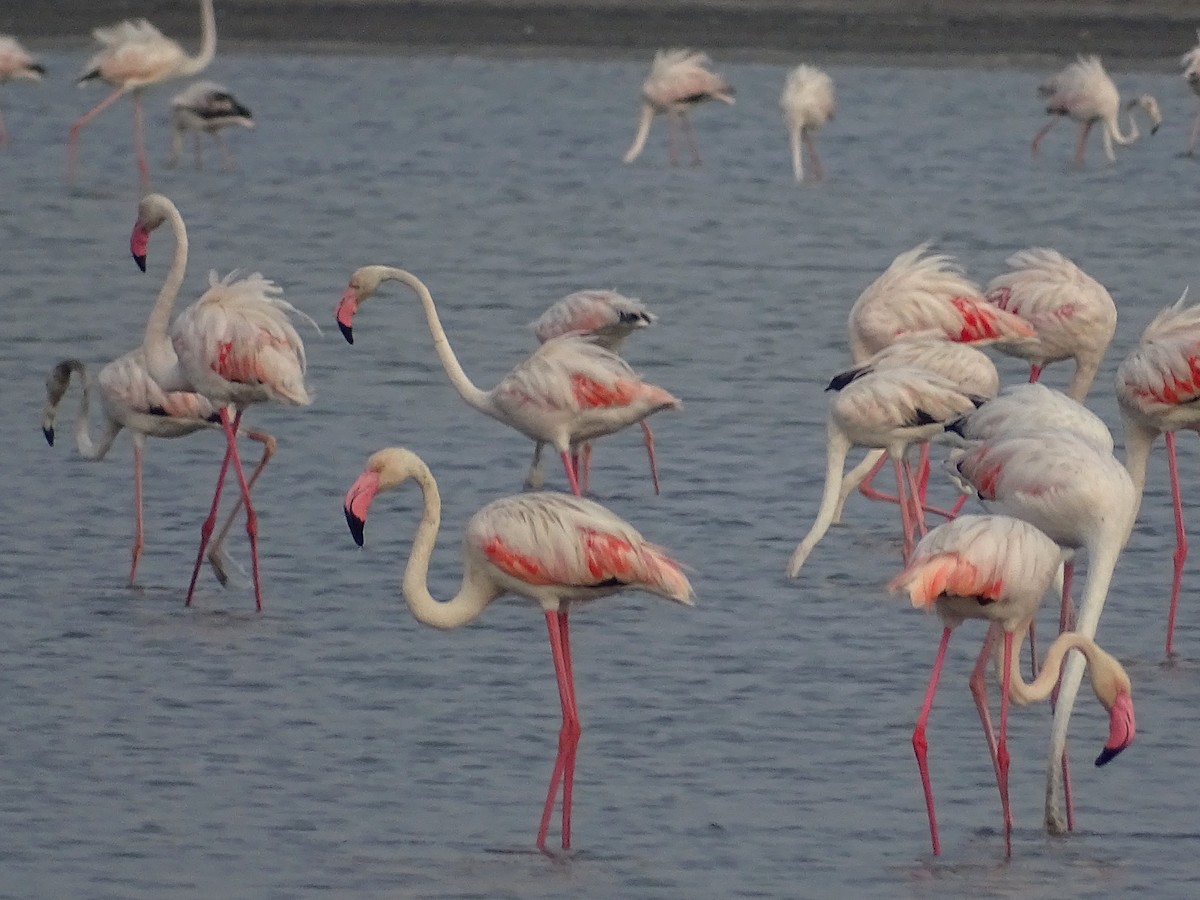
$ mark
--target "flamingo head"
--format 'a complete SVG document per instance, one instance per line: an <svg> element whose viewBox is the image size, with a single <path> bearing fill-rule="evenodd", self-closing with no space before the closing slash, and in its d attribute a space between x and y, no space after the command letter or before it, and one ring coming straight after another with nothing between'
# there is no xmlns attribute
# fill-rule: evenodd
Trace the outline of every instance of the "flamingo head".
<svg viewBox="0 0 1200 900"><path fill-rule="evenodd" d="M365 469L348 490L344 500L344 510L347 522L354 540L359 546L363 545L365 524L369 507L378 493L397 487L409 478L428 471L417 455L404 448L388 448L376 452L369 458Z"/></svg>
<svg viewBox="0 0 1200 900"><path fill-rule="evenodd" d="M1144 94L1129 101L1128 108L1141 107L1147 114L1150 119L1151 124L1150 133L1154 135L1162 124L1163 118L1158 104L1155 98L1148 94Z"/></svg>
<svg viewBox="0 0 1200 900"><path fill-rule="evenodd" d="M132 232L130 244L131 254L142 272L146 271L147 252L150 233L161 225L167 218L174 205L169 199L160 194L148 194L139 202L137 220Z"/></svg>
<svg viewBox="0 0 1200 900"><path fill-rule="evenodd" d="M1095 761L1095 766L1103 766L1112 760L1134 740L1136 729L1131 684L1127 674L1118 661L1110 655L1097 648L1097 652L1089 661L1089 669L1091 673L1093 688L1097 697L1110 714L1110 727L1109 736L1102 751Z"/></svg>
<svg viewBox="0 0 1200 900"><path fill-rule="evenodd" d="M353 318L360 304L372 295L387 276L388 268L383 266L363 266L352 274L347 287L340 298L336 311L336 319L340 330L348 343L353 344Z"/></svg>

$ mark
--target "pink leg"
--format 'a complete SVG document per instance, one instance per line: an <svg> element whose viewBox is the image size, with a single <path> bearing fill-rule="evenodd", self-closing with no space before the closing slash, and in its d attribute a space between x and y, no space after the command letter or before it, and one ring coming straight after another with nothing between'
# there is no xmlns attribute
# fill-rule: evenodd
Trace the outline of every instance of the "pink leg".
<svg viewBox="0 0 1200 900"><path fill-rule="evenodd" d="M1087 139L1094 123L1090 121L1083 124L1081 128L1076 148L1076 152L1074 162L1076 166L1083 166Z"/></svg>
<svg viewBox="0 0 1200 900"><path fill-rule="evenodd" d="M132 559L129 580L131 586L135 584L135 577L143 545L143 508L142 485L142 463L143 441L140 435L136 435L134 441L134 494L135 516L135 535L131 555Z"/></svg>
<svg viewBox="0 0 1200 900"><path fill-rule="evenodd" d="M1035 157L1039 151L1040 142L1048 132L1058 121L1058 117L1053 117L1034 137L1031 144L1031 152Z"/></svg>
<svg viewBox="0 0 1200 900"><path fill-rule="evenodd" d="M933 855L940 855L940 849L933 796L928 768L927 755L926 725L931 709L951 632L951 628L944 628L922 706L913 733L912 742L917 760L924 793L931 835Z"/></svg>
<svg viewBox="0 0 1200 900"><path fill-rule="evenodd" d="M228 444L219 473L210 513L201 526L201 541L185 602L185 606L191 605L193 595L202 559L215 525L220 496L231 458L232 451ZM235 430L240 422L240 411L234 421ZM225 414L222 409L222 418Z"/></svg>
<svg viewBox="0 0 1200 900"><path fill-rule="evenodd" d="M581 724L579 723L571 657L568 613L560 610L557 614L562 641L562 646L566 662L567 684L570 694L570 702L574 727L573 736L567 746L567 755L564 762L563 776L562 821L562 849L570 849L572 799L573 795L573 781L578 743L581 732Z"/></svg>
<svg viewBox="0 0 1200 900"><path fill-rule="evenodd" d="M668 139L669 161L672 166L678 166L678 157L676 147L675 129L676 127L676 114L672 112L668 112L666 116Z"/></svg>
<svg viewBox="0 0 1200 900"><path fill-rule="evenodd" d="M992 654L998 627L995 623L990 624L970 679L969 686L976 705L996 777L999 782L1000 776L996 742L987 702L986 668Z"/></svg>
<svg viewBox="0 0 1200 900"><path fill-rule="evenodd" d="M1188 546L1184 523L1178 474L1174 432L1168 431L1164 435L1166 443L1169 471L1172 490L1176 536L1176 547L1173 559L1174 567L1167 626L1166 647L1166 654L1169 658L1173 653L1173 632L1175 623L1183 569L1188 553Z"/></svg>
<svg viewBox="0 0 1200 900"><path fill-rule="evenodd" d="M919 497L923 508L926 499L928 482L930 474L930 446L928 442L922 442L919 448L918 479Z"/></svg>
<svg viewBox="0 0 1200 900"><path fill-rule="evenodd" d="M576 474L575 466L573 466L571 457L567 451L563 449L561 456L568 478L572 493L577 496L582 496Z"/></svg>
<svg viewBox="0 0 1200 900"><path fill-rule="evenodd" d="M1005 630L1003 637L1004 644L1004 663L1001 676L1002 685L999 741L997 749L997 762L999 775L998 784L1001 796L1005 835L1006 857L1011 857L1012 849L1012 834L1013 822L1009 800L1008 779L1010 760L1007 744L1007 723L1009 707L1009 694L1011 682L1011 665L1013 633Z"/></svg>
<svg viewBox="0 0 1200 900"><path fill-rule="evenodd" d="M824 171L816 150L815 144L807 131L802 131L802 141L810 157L811 171L813 179L819 181L824 179Z"/></svg>
<svg viewBox="0 0 1200 900"><path fill-rule="evenodd" d="M149 188L149 169L145 154L142 106L142 91L136 89L133 93L134 111L134 135L135 149L139 173L140 185L143 193Z"/></svg>
<svg viewBox="0 0 1200 900"><path fill-rule="evenodd" d="M912 510L905 486L907 479L905 473L905 467L900 459L894 457L893 462L898 494L898 503L900 511L903 535L903 559L906 564L913 553L915 525L912 519Z"/></svg>
<svg viewBox="0 0 1200 900"><path fill-rule="evenodd" d="M922 536L928 533L924 515L924 508L921 502L920 489L911 465L905 459L904 468L908 480L909 500L911 505L914 524Z"/></svg>
<svg viewBox="0 0 1200 900"><path fill-rule="evenodd" d="M586 493L590 487L590 473L592 450L592 443L589 441L582 446L580 455L582 464L581 466L577 465L580 470L580 483L581 489Z"/></svg>
<svg viewBox="0 0 1200 900"><path fill-rule="evenodd" d="M701 165L702 161L695 135L689 117L686 113L681 113L680 118L682 128L692 153L692 165L697 166Z"/></svg>
<svg viewBox="0 0 1200 900"><path fill-rule="evenodd" d="M655 458L653 434L649 426L643 420L640 424L643 432L645 445L647 450L652 480L655 494L660 495L660 485Z"/></svg>
<svg viewBox="0 0 1200 900"><path fill-rule="evenodd" d="M77 120L72 126L69 132L68 143L68 164L67 179L69 183L73 183L75 178L78 139L81 129L104 109L121 97L125 92L124 88L120 87Z"/></svg>
<svg viewBox="0 0 1200 900"><path fill-rule="evenodd" d="M869 499L885 502L898 503L898 498L892 495L888 495L877 490L872 485L872 481L886 463L886 457L881 457L859 486L859 492ZM951 519L957 515L957 510L944 510L921 503L923 511ZM928 466L928 444L921 444L926 466ZM928 468L926 468L925 481L928 477ZM924 486L922 486L922 499L924 496Z"/></svg>
<svg viewBox="0 0 1200 900"><path fill-rule="evenodd" d="M574 767L574 756L581 730L575 706L574 691L569 650L569 639L562 633L567 614L563 612L546 612L545 616L559 691L563 723L560 731L558 749L543 810L536 843L539 850L546 852L546 838L557 794L560 779L564 780L563 829L562 844L564 849L569 849L570 841L569 828L570 790L567 779L568 760L572 780Z"/></svg>
<svg viewBox="0 0 1200 900"><path fill-rule="evenodd" d="M1039 381L1041 371L1041 367L1031 363L1029 379L1029 383L1035 383Z"/></svg>

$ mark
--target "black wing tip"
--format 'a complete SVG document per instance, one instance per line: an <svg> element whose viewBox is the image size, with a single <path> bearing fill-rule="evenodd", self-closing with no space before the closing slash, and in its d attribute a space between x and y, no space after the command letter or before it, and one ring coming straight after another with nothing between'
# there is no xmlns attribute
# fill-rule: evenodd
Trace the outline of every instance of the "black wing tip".
<svg viewBox="0 0 1200 900"><path fill-rule="evenodd" d="M1111 761L1123 751L1124 747L1111 748L1105 747L1095 761L1095 767L1102 767Z"/></svg>
<svg viewBox="0 0 1200 900"><path fill-rule="evenodd" d="M352 326L339 322L338 323L339 328L347 343L354 345L353 331Z"/></svg>
<svg viewBox="0 0 1200 900"><path fill-rule="evenodd" d="M361 548L364 544L364 535L365 521L359 518L349 509L345 507L344 511L347 523L352 536L356 544Z"/></svg>
<svg viewBox="0 0 1200 900"><path fill-rule="evenodd" d="M49 446L53 447L55 439L55 432L53 428L42 427L43 434Z"/></svg>
<svg viewBox="0 0 1200 900"><path fill-rule="evenodd" d="M841 372L834 376L825 388L826 391L840 391L863 375L869 370L865 367L857 367Z"/></svg>

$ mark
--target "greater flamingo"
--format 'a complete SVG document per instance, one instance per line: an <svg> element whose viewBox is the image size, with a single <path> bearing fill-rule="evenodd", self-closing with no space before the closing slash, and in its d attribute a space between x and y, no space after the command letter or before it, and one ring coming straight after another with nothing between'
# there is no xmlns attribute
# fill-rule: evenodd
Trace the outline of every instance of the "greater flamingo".
<svg viewBox="0 0 1200 900"><path fill-rule="evenodd" d="M961 419L949 424L947 438L955 435L967 442L977 442L1027 432L1060 429L1073 432L1095 444L1100 449L1111 454L1114 448L1113 434L1101 418L1065 393L1035 382L1007 386L995 397Z"/></svg>
<svg viewBox="0 0 1200 900"><path fill-rule="evenodd" d="M477 618L492 601L510 592L538 603L544 610L562 709L558 748L535 844L543 853L560 782L562 786L562 849L570 849L572 792L576 753L581 732L573 678L567 616L574 605L629 590L643 590L691 607L695 601L692 588L681 568L664 550L646 541L632 526L600 505L582 498L551 492L528 493L494 500L473 515L466 526L463 543L464 571L460 590L450 601L437 601L428 591L427 574L441 519L440 493L431 471L417 455L401 447L377 451L345 496L344 511L353 538L361 547L368 509L375 496L412 478L422 492L424 508L402 580L402 593L413 616L421 623L445 630L461 627Z"/></svg>
<svg viewBox="0 0 1200 900"><path fill-rule="evenodd" d="M1074 628L1086 637L1094 638L1117 560L1130 535L1137 507L1137 491L1128 471L1112 455L1088 439L1062 429L1020 433L984 441L959 455L951 468L974 489L982 500L996 502L1003 510L1038 527L1063 548L1074 551L1085 549L1088 557L1087 577ZM1046 827L1053 833L1064 832L1059 793L1065 789L1067 811L1066 830L1074 828L1065 752L1066 730L1083 672L1083 658L1075 656L1066 665L1055 710L1046 791ZM1070 576L1064 578L1063 611L1060 617L1061 630L1068 628Z"/></svg>
<svg viewBox="0 0 1200 900"><path fill-rule="evenodd" d="M661 388L643 381L620 357L581 334L569 333L547 341L488 392L477 387L464 372L448 341L429 290L418 277L403 269L371 264L354 271L335 311L340 329L348 342L353 343L352 322L359 306L387 280L398 280L416 293L422 305L439 359L457 393L473 408L513 428L537 442L552 444L560 454L573 494L581 494L577 475L570 453L584 443L638 423L657 411L682 408L680 401Z"/></svg>
<svg viewBox="0 0 1200 900"><path fill-rule="evenodd" d="M915 528L923 527L918 488L906 459L907 449L944 431L944 425L984 402L984 398L971 396L951 381L924 370L907 366L867 372L844 384L833 384L827 428L827 461L825 483L816 519L809 532L796 548L789 561L788 575L795 578L809 554L831 526L838 501L845 459L850 448L856 446L884 449L893 460L904 536L904 559L908 558L912 549Z"/></svg>
<svg viewBox="0 0 1200 900"><path fill-rule="evenodd" d="M617 353L626 339L636 331L650 326L658 319L640 299L628 297L613 290L581 290L572 293L555 302L530 326L539 342L543 343L552 338L574 332L590 335L597 345ZM541 489L543 485L540 461L544 443L538 442L535 447L533 460L525 482L526 488ZM661 491L654 459L653 433L644 419L640 424L649 455L651 473L656 495ZM580 487L587 491L590 473L591 442L581 447Z"/></svg>
<svg viewBox="0 0 1200 900"><path fill-rule="evenodd" d="M1176 455L1175 432L1181 430L1200 431L1200 338L1200 305L1186 305L1186 292L1178 302L1159 313L1143 332L1139 344L1117 368L1116 389L1124 426L1127 464L1140 496L1144 488L1148 457L1153 443L1161 433L1166 444L1173 503L1176 540L1166 639L1166 654L1173 654L1173 636L1183 569L1188 554Z"/></svg>
<svg viewBox="0 0 1200 900"><path fill-rule="evenodd" d="M1198 44L1182 56L1181 64L1184 68L1183 76L1192 90L1200 98L1200 42ZM1197 143L1200 138L1200 109L1196 114L1187 149L1184 155L1193 157ZM1197 32L1198 42L1200 39L1200 28Z"/></svg>
<svg viewBox="0 0 1200 900"><path fill-rule="evenodd" d="M237 167L221 131L234 126L252 129L256 126L251 113L227 88L213 82L195 82L171 100L172 150L166 164L169 168L177 165L182 154L185 137L189 134L194 135L195 167L202 170L202 136L207 133L211 135L219 150L226 168L231 170Z"/></svg>
<svg viewBox="0 0 1200 900"><path fill-rule="evenodd" d="M45 73L45 68L21 46L15 38L0 34L0 86L11 80L40 81ZM2 114L0 114L0 148L8 144L8 136Z"/></svg>
<svg viewBox="0 0 1200 900"><path fill-rule="evenodd" d="M835 116L836 105L833 81L829 75L817 67L809 65L799 65L789 72L780 99L781 110L788 131L794 178L798 183L804 180L802 149L806 149L811 161L812 179L823 180L824 173L812 135Z"/></svg>
<svg viewBox="0 0 1200 900"><path fill-rule="evenodd" d="M47 403L43 416L43 433L48 443L53 447L58 407L68 389L72 375L78 375L82 390L82 401L74 429L76 448L82 458L95 461L104 459L122 429L127 428L133 433L135 533L131 554L130 585L134 584L143 545L142 462L146 437L174 438L219 426L219 417L212 402L199 394L187 392L163 392L147 371L143 351L138 348L103 366L98 376L104 419L104 431L98 442L92 439L89 420L91 387L85 364L77 359L63 359L52 370L46 381ZM208 559L221 585L228 583L227 565L221 546L241 504L239 499L209 551ZM255 431L241 431L245 436L263 444L263 456L248 481L251 489L275 451L276 441L271 435Z"/></svg>
<svg viewBox="0 0 1200 900"><path fill-rule="evenodd" d="M104 47L90 59L78 81L80 85L101 80L115 88L108 96L78 119L71 127L68 140L68 182L74 182L79 133L96 115L127 93L132 93L134 106L134 140L141 185L144 189L149 182L149 169L145 153L142 119L142 95L148 87L165 81L193 76L206 68L215 56L216 34L213 0L200 0L202 37L200 50L195 57L189 57L178 43L167 38L145 19L123 21L113 26L94 29L93 36Z"/></svg>
<svg viewBox="0 0 1200 900"><path fill-rule="evenodd" d="M1116 659L1099 648L1091 638L1075 631L1062 634L1050 645L1038 678L1027 685L1016 666L1021 637L1014 645L1014 634L1021 635L1032 622L1061 561L1061 548L1028 522L1004 516L963 516L930 531L918 545L910 563L888 584L892 592L908 592L914 607L936 610L944 627L926 692L912 738L925 798L934 855L941 853L927 758L926 728L951 632L967 618L983 618L990 622L970 683L992 760L1002 804L1006 856L1011 856L1013 823L1008 793L1009 755L1006 738L1009 699L1023 705L1051 697L1069 649L1080 649L1089 666L1093 690L1110 717L1109 736L1095 765L1104 766L1132 742L1136 729L1129 677ZM1001 701L998 743L992 730L984 674L998 632L1003 634L1003 650L1000 657Z"/></svg>
<svg viewBox="0 0 1200 900"><path fill-rule="evenodd" d="M201 527L201 541L185 603L190 605L199 569L214 526L223 484L232 459L246 511L257 610L262 607L257 548L257 520L235 439L246 407L252 403L271 402L304 407L312 403L304 379L306 363L303 342L288 318L290 313L308 318L280 297L280 289L257 273L238 279L234 273L221 280L212 272L209 289L177 317L168 334L168 323L187 265L187 232L177 207L162 194L149 194L141 200L131 238L131 251L140 269L145 270L147 248L151 232L168 222L176 240L175 255L147 324L142 345L150 374L164 391L184 390L197 392L219 405L217 412L226 435L227 449L219 474L210 514Z"/></svg>
<svg viewBox="0 0 1200 900"><path fill-rule="evenodd" d="M641 116L634 141L622 160L627 164L636 160L644 148L654 116L662 113L667 119L669 157L671 165L679 164L675 143L675 122L678 121L692 151L693 165L700 165L701 158L689 118L689 110L706 101L717 100L731 105L735 102L733 88L721 77L708 68L710 61L706 54L686 49L669 49L656 52L650 71L642 86L642 103Z"/></svg>
<svg viewBox="0 0 1200 900"><path fill-rule="evenodd" d="M1056 250L1042 247L1034 247L1017 252L1007 259L1009 271L993 279L986 287L987 301L1028 321L1035 331L1035 336L1014 343L998 342L994 346L1001 352L1027 361L1031 366L1030 381L1037 381L1048 363L1074 358L1075 371L1066 393L1079 402L1085 398L1116 330L1118 309L1105 287Z"/></svg>
<svg viewBox="0 0 1200 900"><path fill-rule="evenodd" d="M1118 90L1104 69L1098 56L1081 56L1039 87L1039 94L1048 98L1046 113L1053 117L1035 136L1031 144L1032 154L1037 155L1041 140L1060 118L1069 117L1081 124L1074 160L1076 165L1083 165L1087 138L1092 128L1097 122L1101 123L1104 151L1109 162L1115 162L1113 144L1130 145L1141 135L1132 110L1139 108L1145 111L1151 122L1151 135L1157 131L1163 120L1155 97L1144 93L1126 103L1130 132L1122 134L1119 119L1121 105Z"/></svg>

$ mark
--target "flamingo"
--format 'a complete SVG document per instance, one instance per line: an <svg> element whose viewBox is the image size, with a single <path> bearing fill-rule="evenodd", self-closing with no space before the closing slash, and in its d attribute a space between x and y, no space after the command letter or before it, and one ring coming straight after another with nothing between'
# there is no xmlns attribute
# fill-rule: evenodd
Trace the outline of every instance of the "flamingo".
<svg viewBox="0 0 1200 900"><path fill-rule="evenodd" d="M140 348L123 355L101 368L98 378L104 414L104 431L98 443L91 436L89 420L91 388L85 364L77 359L63 359L52 370L46 382L47 403L43 416L43 433L49 445L54 446L57 409L69 387L72 375L78 375L82 388L82 400L74 431L77 451L83 459L98 461L104 459L122 429L128 427L133 434L135 529L129 584L135 584L136 573L143 545L142 458L147 437L176 438L219 425L219 418L212 403L200 394L185 392L164 393L148 373L143 352ZM221 546L241 504L240 498L208 553L208 559L221 585L228 583L227 565ZM276 441L271 435L255 431L242 431L245 436L263 444L263 456L247 483L252 488L276 449Z"/></svg>
<svg viewBox="0 0 1200 900"><path fill-rule="evenodd" d="M812 177L816 180L823 180L824 172L811 135L834 118L836 107L833 82L829 75L818 68L808 65L799 65L789 72L780 99L780 105L789 136L794 178L798 183L804 180L802 156L802 146L806 148L812 164Z"/></svg>
<svg viewBox="0 0 1200 900"><path fill-rule="evenodd" d="M1003 435L979 443L953 460L952 471L987 501L994 501L1001 509L1038 527L1060 546L1073 552L1084 548L1088 557L1088 572L1074 629L1089 638L1094 638L1116 563L1129 537L1137 507L1137 491L1129 472L1109 453L1090 440L1064 429ZM1053 833L1064 832L1059 793L1065 790L1067 811L1066 829L1074 829L1065 752L1066 731L1083 670L1083 659L1076 655L1066 665L1055 710L1047 776L1046 827ZM1065 577L1061 630L1067 629L1070 578Z"/></svg>
<svg viewBox="0 0 1200 900"><path fill-rule="evenodd" d="M1149 452L1159 433L1165 438L1173 502L1176 539L1166 641L1166 654L1173 654L1173 635L1183 568L1188 552L1176 458L1175 432L1181 430L1200 431L1200 341L1200 305L1186 306L1186 291L1178 302L1160 312L1143 332L1139 344L1119 365L1116 377L1116 389L1124 427L1127 463L1140 497L1144 488Z"/></svg>
<svg viewBox="0 0 1200 900"><path fill-rule="evenodd" d="M1027 432L1038 432L1047 429L1060 429L1070 431L1091 442L1110 455L1115 447L1112 433L1102 419L1082 404L1062 392L1036 382L1008 386L995 397L964 417L947 425L947 437L956 443L961 437L967 444Z"/></svg>
<svg viewBox="0 0 1200 900"><path fill-rule="evenodd" d="M1181 64L1184 68L1183 76L1194 93L1200 98L1200 29L1197 30L1198 44L1182 56ZM1198 110L1194 122L1185 156L1193 156L1197 143L1200 138L1200 110Z"/></svg>
<svg viewBox="0 0 1200 900"><path fill-rule="evenodd" d="M580 495L580 485L569 454L576 446L640 422L657 411L681 408L681 402L660 387L644 382L619 356L576 332L549 339L488 392L477 387L463 371L440 323L432 295L420 278L403 269L371 264L354 271L335 311L340 328L348 343L353 343L352 321L360 304L373 295L383 281L398 280L414 291L422 303L437 355L455 390L473 408L521 432L536 442L552 444L560 454L573 494Z"/></svg>
<svg viewBox="0 0 1200 900"><path fill-rule="evenodd" d="M422 492L424 508L403 577L402 592L412 615L421 623L443 630L458 628L476 619L492 601L510 592L538 603L544 611L562 708L562 724L557 752L535 844L543 853L560 782L562 786L561 848L570 849L572 792L576 752L581 732L571 662L567 617L573 605L630 590L642 590L688 606L694 605L693 589L680 566L663 549L647 542L632 526L597 503L582 498L553 492L538 492L505 497L489 503L473 515L466 526L463 544L464 570L460 591L449 601L434 600L427 585L428 567L439 529L442 502L430 468L414 453L401 447L377 451L345 496L345 516L355 542L362 547L367 510L377 494L413 479Z"/></svg>
<svg viewBox="0 0 1200 900"><path fill-rule="evenodd" d="M1039 94L1048 98L1046 112L1053 117L1035 136L1031 144L1032 155L1037 155L1041 140L1060 118L1069 117L1081 124L1074 161L1077 166L1083 166L1087 138L1091 129L1097 122L1101 123L1104 151L1109 162L1115 162L1113 144L1130 145L1141 135L1132 111L1140 107L1151 121L1150 133L1155 134L1163 120L1155 97L1143 94L1126 102L1130 132L1122 135L1119 121L1120 97L1117 88L1104 69L1098 56L1081 56L1039 87Z"/></svg>
<svg viewBox="0 0 1200 900"><path fill-rule="evenodd" d="M194 135L196 170L202 169L201 138L204 133L212 135L228 170L236 169L236 164L221 131L236 125L251 129L256 126L251 113L227 88L213 82L204 81L194 83L171 100L172 152L166 163L169 168L177 165L183 150L185 136L189 133Z"/></svg>
<svg viewBox="0 0 1200 900"><path fill-rule="evenodd" d="M643 151L654 115L663 114L667 116L669 157L671 165L678 165L674 133L677 119L691 149L694 166L701 163L700 154L688 116L691 109L706 101L717 100L731 105L735 102L733 88L720 76L711 71L709 58L706 54L687 49L669 49L656 52L650 71L642 86L642 103L641 116L634 141L622 160L627 164L632 163Z"/></svg>
<svg viewBox="0 0 1200 900"><path fill-rule="evenodd" d="M161 194L149 194L140 201L130 246L136 263L145 272L149 235L166 221L175 236L175 255L147 324L142 346L150 375L164 391L192 390L219 405L218 414L228 446L219 474L210 514L201 527L201 541L185 604L190 605L204 551L210 539L227 470L232 459L246 509L257 610L262 609L257 549L257 520L235 440L246 407L252 403L272 402L305 407L313 402L304 381L306 362L303 342L289 320L289 314L304 315L280 297L280 289L257 273L238 279L235 273L220 279L212 272L209 289L177 317L168 336L168 323L187 265L187 233L177 206Z"/></svg>
<svg viewBox="0 0 1200 900"><path fill-rule="evenodd" d="M1082 652L1089 666L1093 690L1110 717L1110 734L1095 765L1105 765L1132 742L1136 731L1130 681L1121 664L1082 633L1066 631L1049 647L1039 676L1031 683L1024 683L1017 665L1020 637L1014 647L1013 634L1022 634L1034 617L1061 561L1061 549L1048 537L1027 522L1005 516L964 516L931 530L918 545L910 563L887 585L892 592L908 592L914 607L936 610L943 624L942 637L912 739L924 792L934 855L941 853L927 758L926 728L951 632L967 618L988 619L989 627L970 682L992 760L1002 804L1006 857L1011 857L1013 824L1008 792L1009 756L1006 737L1009 699L1022 705L1043 700L1052 694L1067 652L1074 647ZM999 632L1003 633L1003 651L1000 659L1001 705L998 744L993 734L983 673Z"/></svg>
<svg viewBox="0 0 1200 900"><path fill-rule="evenodd" d="M15 38L5 35L0 35L0 86L11 80L41 81L46 69L21 46ZM0 114L0 148L8 144L8 137L2 114Z"/></svg>
<svg viewBox="0 0 1200 900"><path fill-rule="evenodd" d="M82 129L103 110L127 93L132 93L134 106L134 139L141 184L144 190L149 182L149 169L145 154L142 119L142 94L148 87L169 80L193 76L206 68L215 56L216 34L213 0L200 0L202 37L199 53L190 58L178 43L167 38L145 19L123 21L113 26L94 29L93 36L104 47L90 59L78 81L81 86L92 81L103 81L114 88L113 92L77 120L71 127L68 140L68 182L74 182L79 135Z"/></svg>
<svg viewBox="0 0 1200 900"><path fill-rule="evenodd" d="M943 431L946 423L959 417L984 402L984 398L972 396L947 379L918 368L898 367L867 372L842 385L836 382L827 389L836 391L831 400L827 431L827 463L824 489L814 524L791 556L787 573L794 578L811 552L830 526L838 499L846 455L852 446L883 448L893 460L904 536L904 558L911 554L914 528L923 526L919 506L912 508L919 491L905 457L909 446L926 440Z"/></svg>
<svg viewBox="0 0 1200 900"><path fill-rule="evenodd" d="M986 287L987 301L1028 321L1036 332L1035 337L1011 344L1001 341L994 346L1001 352L1025 360L1031 365L1030 381L1037 381L1044 366L1050 363L1073 358L1076 366L1067 394L1079 402L1085 398L1116 330L1117 309L1108 291L1101 284L1056 250L1050 248L1034 247L1017 252L1008 258L1009 271L993 279Z"/></svg>
<svg viewBox="0 0 1200 900"><path fill-rule="evenodd" d="M580 332L591 336L596 344L616 353L627 338L636 331L651 325L658 319L640 299L627 297L613 290L581 290L572 293L555 302L530 326L539 342L572 332ZM656 495L661 491L654 458L653 433L644 419L640 424L649 456L652 480ZM544 443L538 442L535 447L533 462L525 482L526 488L539 489L544 485L539 463ZM583 466L580 475L581 490L587 490L590 470L591 442L582 447Z"/></svg>

